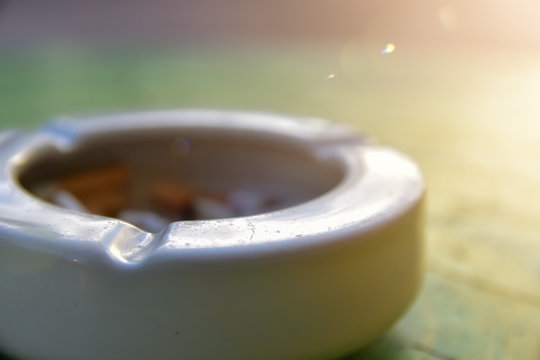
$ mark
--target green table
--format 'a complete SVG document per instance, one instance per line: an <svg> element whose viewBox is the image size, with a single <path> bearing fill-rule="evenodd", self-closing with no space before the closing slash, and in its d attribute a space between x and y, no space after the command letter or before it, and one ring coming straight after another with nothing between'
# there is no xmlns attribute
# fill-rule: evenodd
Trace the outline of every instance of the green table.
<svg viewBox="0 0 540 360"><path fill-rule="evenodd" d="M538 54L523 52L417 50L398 47L394 53L383 55L373 46L359 47L295 50L244 49L235 51L186 49L150 51L124 49L104 51L54 49L0 55L0 123L2 127L34 127L53 115L162 108L199 107L255 109L322 117L349 124L407 152L422 165L428 182L429 196L426 230L426 283L413 308L386 335L347 359L540 359L540 166L537 160L540 153L540 65Z"/></svg>

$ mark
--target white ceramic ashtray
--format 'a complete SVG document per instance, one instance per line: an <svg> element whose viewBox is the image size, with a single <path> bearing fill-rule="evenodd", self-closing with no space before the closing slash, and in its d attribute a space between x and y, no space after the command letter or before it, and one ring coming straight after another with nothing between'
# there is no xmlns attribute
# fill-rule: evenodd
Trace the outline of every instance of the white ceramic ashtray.
<svg viewBox="0 0 540 360"><path fill-rule="evenodd" d="M347 128L316 119L303 119L267 114L197 110L184 110L101 116L79 120L59 120L35 132L6 132L0 135L0 350L15 358L63 360L174 359L327 359L348 354L384 332L409 306L420 286L422 269L422 201L425 187L419 168L406 156L388 147L371 143Z"/></svg>

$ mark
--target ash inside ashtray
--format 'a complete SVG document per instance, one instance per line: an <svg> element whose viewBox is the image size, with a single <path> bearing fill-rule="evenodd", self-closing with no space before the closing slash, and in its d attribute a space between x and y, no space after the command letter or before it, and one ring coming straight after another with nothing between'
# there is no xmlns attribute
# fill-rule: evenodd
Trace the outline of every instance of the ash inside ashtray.
<svg viewBox="0 0 540 360"><path fill-rule="evenodd" d="M71 210L121 219L147 231L156 232L164 230L171 222L216 219L255 215L291 207L313 199L335 187L344 176L343 166L333 159L321 158L303 143L292 139L263 136L252 133L220 132L198 129L179 131L157 130L95 135L69 149L45 147L29 158L19 172L18 179L23 188L42 200Z"/></svg>
<svg viewBox="0 0 540 360"><path fill-rule="evenodd" d="M121 219L147 231L156 232L166 228L169 223L176 221L217 219L252 215L274 210L280 201L274 196L253 190L235 189L224 192L211 192L202 190L185 183L164 178L151 180L146 191L149 197L147 210L130 206L128 190L132 180L131 171L127 166L119 165L108 165L68 175L41 185L33 190L40 197L59 206L72 210Z"/></svg>

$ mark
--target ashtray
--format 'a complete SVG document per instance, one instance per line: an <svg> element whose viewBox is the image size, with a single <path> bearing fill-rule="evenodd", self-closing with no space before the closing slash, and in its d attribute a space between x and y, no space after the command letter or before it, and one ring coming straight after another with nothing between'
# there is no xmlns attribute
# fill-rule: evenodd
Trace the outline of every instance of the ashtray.
<svg viewBox="0 0 540 360"><path fill-rule="evenodd" d="M204 110L177 110L92 116L84 119L60 118L33 132L7 131L0 134L0 350L15 358L67 360L146 359L327 359L345 355L382 334L404 313L414 299L422 281L422 207L425 185L420 171L413 161L398 151L376 143L348 128L322 120L260 113Z"/></svg>

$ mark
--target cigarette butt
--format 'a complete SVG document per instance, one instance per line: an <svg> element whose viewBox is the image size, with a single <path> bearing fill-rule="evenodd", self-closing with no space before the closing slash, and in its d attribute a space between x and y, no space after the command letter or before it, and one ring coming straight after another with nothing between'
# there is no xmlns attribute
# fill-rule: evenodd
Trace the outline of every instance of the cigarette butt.
<svg viewBox="0 0 540 360"><path fill-rule="evenodd" d="M234 210L229 204L222 202L217 201L211 198L199 197L194 202L194 206L195 214L197 219L215 219L230 218L235 216Z"/></svg>
<svg viewBox="0 0 540 360"><path fill-rule="evenodd" d="M228 195L228 201L231 205L237 215L242 216L257 214L263 211L266 199L264 195L260 192L249 190L237 190L231 191Z"/></svg>
<svg viewBox="0 0 540 360"><path fill-rule="evenodd" d="M113 217L119 212L123 209L127 207L128 203L127 194L122 191L105 191L107 192L96 193L93 197L89 198L85 198L82 202L89 212L99 215Z"/></svg>
<svg viewBox="0 0 540 360"><path fill-rule="evenodd" d="M54 195L54 202L58 205L67 209L81 212L86 213L88 212L88 209L73 195L66 191L58 190Z"/></svg>
<svg viewBox="0 0 540 360"><path fill-rule="evenodd" d="M126 185L129 179L129 170L126 166L120 165L112 165L98 168L82 172L65 177L58 182L59 187L66 191L67 191L78 197L88 192L92 193L102 191L105 189L113 187L122 187Z"/></svg>
<svg viewBox="0 0 540 360"><path fill-rule="evenodd" d="M154 180L151 185L151 196L153 201L159 206L166 209L176 211L182 210L191 205L194 199L197 195L195 190L186 185L168 180Z"/></svg>

